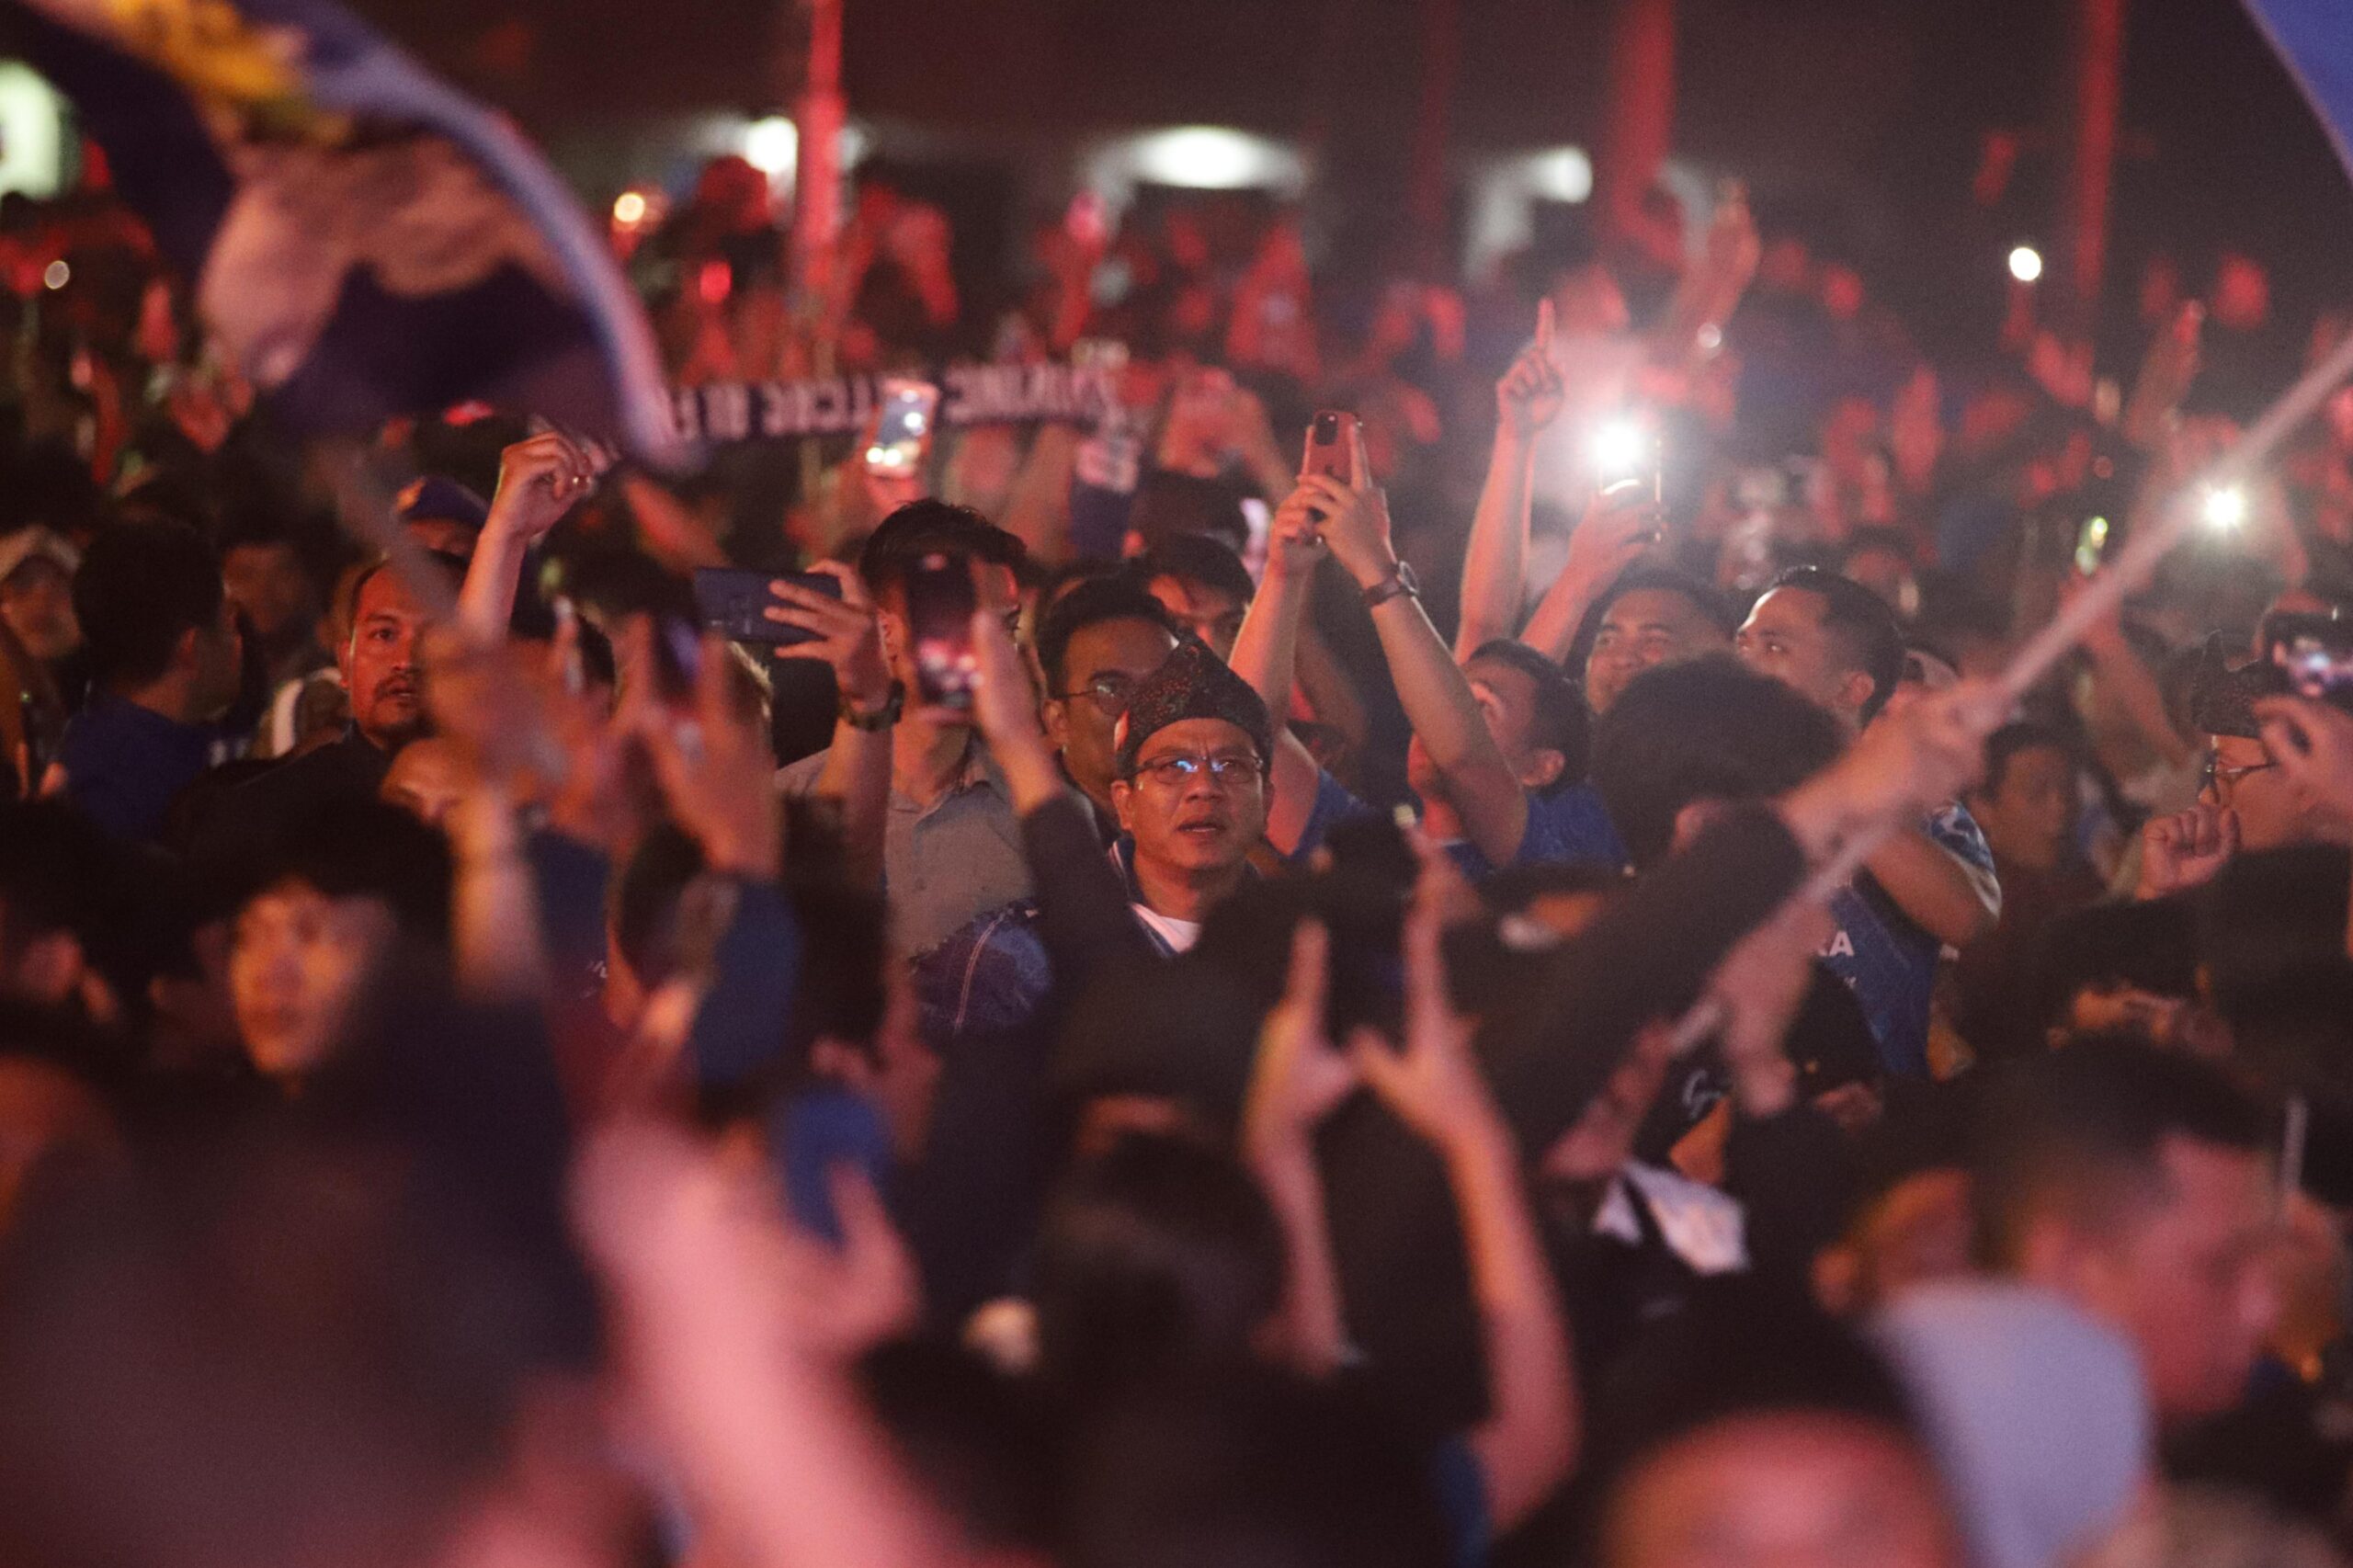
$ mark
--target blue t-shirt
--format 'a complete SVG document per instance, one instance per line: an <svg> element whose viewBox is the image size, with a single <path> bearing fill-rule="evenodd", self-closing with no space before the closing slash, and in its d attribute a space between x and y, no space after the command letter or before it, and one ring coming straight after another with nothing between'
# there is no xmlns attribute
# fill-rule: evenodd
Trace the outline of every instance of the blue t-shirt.
<svg viewBox="0 0 2353 1568"><path fill-rule="evenodd" d="M210 726L183 724L108 692L97 692L65 729L55 761L66 775L65 795L92 821L115 838L142 842L153 841L161 832L170 805L209 766L216 733Z"/></svg>
<svg viewBox="0 0 2353 1568"><path fill-rule="evenodd" d="M1917 1079L1928 1077L1927 1045L1931 994L1942 943L1906 916L1866 872L1833 897L1829 908L1837 924L1818 957L1855 994L1878 1044L1883 1069L1892 1075ZM1934 841L1971 867L1991 873L1994 860L1983 835L1963 807L1954 802L1921 824Z"/></svg>
<svg viewBox="0 0 2353 1568"><path fill-rule="evenodd" d="M1597 789L1590 782L1580 782L1547 795L1529 791L1528 823L1514 865L1594 863L1620 869L1627 863L1627 854Z"/></svg>
<svg viewBox="0 0 2353 1568"><path fill-rule="evenodd" d="M1528 791L1528 818L1520 845L1511 865L1589 863L1622 869L1627 855L1597 792L1590 783L1579 783L1549 794ZM1333 826L1372 810L1326 772L1320 773L1316 796L1298 846L1287 858L1301 865L1324 843ZM1475 881L1495 869L1474 846L1464 841L1447 846L1467 876Z"/></svg>
<svg viewBox="0 0 2353 1568"><path fill-rule="evenodd" d="M1284 858L1292 866L1304 866L1316 849L1322 847L1334 826L1371 812L1372 808L1357 797L1327 771L1319 769L1316 793L1298 844Z"/></svg>

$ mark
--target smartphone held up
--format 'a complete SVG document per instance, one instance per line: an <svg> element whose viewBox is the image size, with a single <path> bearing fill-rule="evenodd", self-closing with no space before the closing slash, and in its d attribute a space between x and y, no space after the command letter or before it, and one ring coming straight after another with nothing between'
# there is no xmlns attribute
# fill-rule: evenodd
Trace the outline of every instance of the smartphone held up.
<svg viewBox="0 0 2353 1568"><path fill-rule="evenodd" d="M1358 435L1358 416L1344 411L1325 410L1318 412L1310 422L1301 472L1302 477L1323 474L1346 484L1353 484L1355 478L1353 456Z"/></svg>
<svg viewBox="0 0 2353 1568"><path fill-rule="evenodd" d="M939 395L938 388L923 382L893 378L882 381L881 404L874 436L864 455L868 470L881 478L911 479L918 472L926 447Z"/></svg>
<svg viewBox="0 0 2353 1568"><path fill-rule="evenodd" d="M2353 712L2353 623L2325 614L2275 614L2265 621L2264 631L2268 661L2279 671L2288 691Z"/></svg>
<svg viewBox="0 0 2353 1568"><path fill-rule="evenodd" d="M971 624L978 601L969 562L943 553L923 556L907 574L904 584L906 619L915 670L918 698L926 705L967 711L972 707L977 664L971 635Z"/></svg>
<svg viewBox="0 0 2353 1568"><path fill-rule="evenodd" d="M825 573L770 573L734 568L697 568L692 574L692 590L699 623L733 642L785 647L820 640L822 634L770 619L765 612L773 600L769 584L780 579L802 589L838 599L842 592L840 580Z"/></svg>

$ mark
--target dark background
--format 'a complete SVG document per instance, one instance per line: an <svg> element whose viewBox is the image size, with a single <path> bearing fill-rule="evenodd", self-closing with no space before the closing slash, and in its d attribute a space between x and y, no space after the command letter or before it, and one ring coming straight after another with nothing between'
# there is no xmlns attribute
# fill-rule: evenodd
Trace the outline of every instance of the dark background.
<svg viewBox="0 0 2353 1568"><path fill-rule="evenodd" d="M2028 152L2004 209L1973 217L1972 246L2002 228L2027 239L2047 229L2049 165L2070 70L2063 0L1682 0L1677 153L1750 181L1768 219L1777 209L1860 262L1901 301L1907 260L1951 247L1985 132L2006 128L2025 137ZM1404 0L847 0L847 82L852 114L959 131L1053 135L1154 123L1217 122L1308 138L1332 187L1394 200L1415 113L1422 5ZM2353 195L2309 111L2237 0L2136 0L2131 11L2109 287L2128 286L2153 246L2168 245L2199 284L2218 244L2234 240L2274 266L2282 304L2294 313L2353 294ZM360 10L546 137L614 118L713 108L759 114L786 107L798 71L789 5L721 0L655 6L622 0L361 0ZM1458 0L1462 50L1453 133L1459 150L1595 142L1608 9L1599 0Z"/></svg>

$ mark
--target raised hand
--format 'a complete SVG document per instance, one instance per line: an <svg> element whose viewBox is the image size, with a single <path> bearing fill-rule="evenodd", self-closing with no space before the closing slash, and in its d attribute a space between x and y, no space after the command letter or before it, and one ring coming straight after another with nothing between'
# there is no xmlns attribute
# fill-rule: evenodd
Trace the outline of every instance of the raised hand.
<svg viewBox="0 0 2353 1568"><path fill-rule="evenodd" d="M1781 798L1782 819L1813 858L1826 860L1855 836L1881 835L1894 826L1909 823L1957 798L1982 773L1984 741L2008 716L2010 701L1995 683L1965 679L1881 713L1836 762Z"/></svg>
<svg viewBox="0 0 2353 1568"><path fill-rule="evenodd" d="M1311 574L1327 552L1327 543L1322 533L1323 519L1315 494L1302 484L1291 492L1275 511L1269 526L1268 575L1303 578Z"/></svg>
<svg viewBox="0 0 2353 1568"><path fill-rule="evenodd" d="M1796 1072L1784 1049L1787 1033L1802 1005L1812 979L1814 957L1833 923L1823 905L1795 900L1736 943L1720 964L1709 985L1709 994L1723 1009L1724 1020L1719 1037L1720 1051L1745 1114L1767 1118L1786 1109L1795 1099Z"/></svg>
<svg viewBox="0 0 2353 1568"><path fill-rule="evenodd" d="M699 842L711 869L759 880L773 879L779 868L783 824L774 787L774 753L756 704L745 701L728 642L714 635L702 639L688 712L683 715L660 703L636 703L630 710L673 819ZM623 627L623 646L634 672L653 670L656 629L649 618L637 617Z"/></svg>
<svg viewBox="0 0 2353 1568"><path fill-rule="evenodd" d="M1329 937L1320 920L1302 919L1294 930L1285 993L1261 1026L1257 1055L1245 1101L1243 1129L1243 1146L1257 1160L1305 1152L1310 1133L1358 1085L1356 1065L1334 1048L1325 1032Z"/></svg>
<svg viewBox="0 0 2353 1568"><path fill-rule="evenodd" d="M2122 426L2126 438L2144 450L2156 450L2165 442L2167 424L2189 391L2200 367L2204 306L2196 301L2182 304L2173 322L2153 340L2144 358L2124 412Z"/></svg>
<svg viewBox="0 0 2353 1568"><path fill-rule="evenodd" d="M2240 824L2236 812L2202 801L2186 811L2152 819L2142 830L2143 860L2135 898L2146 900L2193 888L2211 879L2239 850Z"/></svg>
<svg viewBox="0 0 2353 1568"><path fill-rule="evenodd" d="M1552 356L1554 320L1552 300L1540 301L1534 340L1520 354L1496 386L1499 430L1522 441L1547 427L1559 415L1564 403L1564 385Z"/></svg>
<svg viewBox="0 0 2353 1568"><path fill-rule="evenodd" d="M1427 875L1404 923L1404 1039L1399 1050L1370 1029L1359 1029L1350 1038L1349 1053L1362 1080L1400 1119L1449 1157L1461 1157L1509 1139L1472 1049L1473 1023L1455 1012L1449 995L1440 938L1442 924L1435 888Z"/></svg>
<svg viewBox="0 0 2353 1568"><path fill-rule="evenodd" d="M1302 475L1293 497L1304 496L1307 505L1322 515L1322 535L1332 552L1361 587L1370 588L1386 580L1397 563L1385 494L1373 481L1359 426L1350 430L1351 480L1345 483L1326 474Z"/></svg>
<svg viewBox="0 0 2353 1568"><path fill-rule="evenodd" d="M870 594L854 568L831 562L817 563L811 571L835 578L842 588L836 598L781 579L770 582L770 595L776 601L762 611L767 620L816 634L816 641L774 647L774 657L824 662L833 668L843 699L861 709L876 708L888 699L891 676L881 642L879 619Z"/></svg>
<svg viewBox="0 0 2353 1568"><path fill-rule="evenodd" d="M1025 814L1065 795L1068 785L1040 722L1037 693L1029 670L999 613L984 608L973 612L970 633L975 665L970 719L1001 769L1017 813Z"/></svg>
<svg viewBox="0 0 2353 1568"><path fill-rule="evenodd" d="M506 448L501 453L499 479L485 525L528 543L542 539L573 506L592 494L600 476L613 465L614 455L598 445L549 430Z"/></svg>
<svg viewBox="0 0 2353 1568"><path fill-rule="evenodd" d="M1046 749L1046 743L1038 712L1037 695L1023 661L999 612L983 608L972 614L970 633L975 664L972 721L992 750L1001 754L1015 748Z"/></svg>
<svg viewBox="0 0 2353 1568"><path fill-rule="evenodd" d="M1664 526L1663 511L1643 482L1629 480L1597 492L1572 536L1563 573L1602 587L1608 585L1634 564L1660 540Z"/></svg>

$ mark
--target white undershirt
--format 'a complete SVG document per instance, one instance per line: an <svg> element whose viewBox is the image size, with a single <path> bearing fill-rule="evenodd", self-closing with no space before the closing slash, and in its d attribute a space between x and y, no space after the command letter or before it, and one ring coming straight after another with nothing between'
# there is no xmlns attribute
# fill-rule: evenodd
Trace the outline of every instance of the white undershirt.
<svg viewBox="0 0 2353 1568"><path fill-rule="evenodd" d="M1131 907L1138 918L1161 936L1174 952L1182 953L1188 952L1198 940L1202 927L1199 923L1158 914L1141 902L1135 902Z"/></svg>

